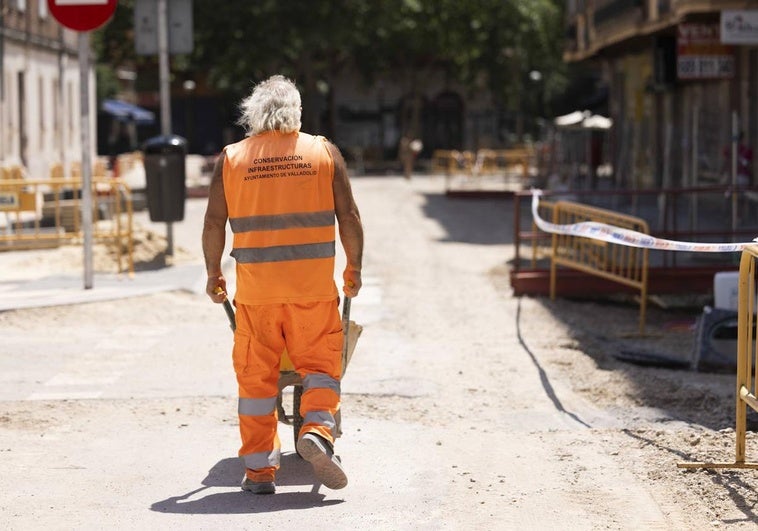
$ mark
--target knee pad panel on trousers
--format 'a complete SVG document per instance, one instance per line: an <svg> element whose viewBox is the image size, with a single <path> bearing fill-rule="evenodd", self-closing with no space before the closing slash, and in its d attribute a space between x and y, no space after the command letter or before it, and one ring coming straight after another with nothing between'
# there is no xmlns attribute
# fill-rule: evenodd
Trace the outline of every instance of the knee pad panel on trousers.
<svg viewBox="0 0 758 531"><path fill-rule="evenodd" d="M247 397L255 397L261 393L269 395L275 393L278 388L279 364L281 357L281 352L277 353L256 341L254 337L236 334L233 352L233 364L240 388L240 396Z"/></svg>

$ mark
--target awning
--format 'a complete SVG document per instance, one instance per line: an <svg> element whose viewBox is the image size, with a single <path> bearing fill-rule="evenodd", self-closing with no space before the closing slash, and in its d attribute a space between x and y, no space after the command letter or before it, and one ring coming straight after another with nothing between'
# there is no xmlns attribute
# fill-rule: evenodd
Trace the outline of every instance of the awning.
<svg viewBox="0 0 758 531"><path fill-rule="evenodd" d="M600 115L591 113L590 111L585 110L583 111L575 111L566 115L556 117L554 120L555 125L560 128L576 129L606 130L612 128L612 119Z"/></svg>
<svg viewBox="0 0 758 531"><path fill-rule="evenodd" d="M155 116L153 112L130 103L119 100L108 99L103 101L101 109L118 120L125 122L132 121L139 125L152 125L155 121Z"/></svg>
<svg viewBox="0 0 758 531"><path fill-rule="evenodd" d="M571 127L580 126L583 121L592 114L588 111L575 111L566 115L559 116L554 119L554 123L559 127Z"/></svg>
<svg viewBox="0 0 758 531"><path fill-rule="evenodd" d="M602 130L606 130L611 128L613 123L611 119L603 116L595 114L585 119L582 123L582 127L586 129Z"/></svg>

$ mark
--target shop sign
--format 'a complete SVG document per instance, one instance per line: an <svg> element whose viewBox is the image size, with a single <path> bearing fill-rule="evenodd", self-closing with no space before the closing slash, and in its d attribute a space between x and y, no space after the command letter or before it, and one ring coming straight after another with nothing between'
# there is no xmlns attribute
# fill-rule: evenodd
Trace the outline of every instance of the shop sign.
<svg viewBox="0 0 758 531"><path fill-rule="evenodd" d="M725 44L734 44L753 45L758 44L758 10L728 10L721 13L721 42Z"/></svg>
<svg viewBox="0 0 758 531"><path fill-rule="evenodd" d="M733 78L735 74L735 60L733 47L721 42L719 24L684 23L678 25L677 40L677 76L679 80L720 79Z"/></svg>

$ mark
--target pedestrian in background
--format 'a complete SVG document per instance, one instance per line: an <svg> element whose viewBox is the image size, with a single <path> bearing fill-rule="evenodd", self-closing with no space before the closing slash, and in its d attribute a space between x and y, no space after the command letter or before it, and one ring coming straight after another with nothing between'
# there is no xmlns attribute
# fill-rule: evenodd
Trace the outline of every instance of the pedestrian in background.
<svg viewBox="0 0 758 531"><path fill-rule="evenodd" d="M250 95L242 101L240 123L249 133L244 140L226 146L216 162L210 187L202 240L208 279L205 291L214 303L222 303L226 297L226 284L221 268L227 218L234 236L232 255L236 260L236 326L232 357L239 388L239 416L242 445L239 452L247 470L241 488L257 494L273 493L280 456L276 408L280 360L285 347L297 373L302 377L304 391L300 411L304 421L297 442L297 452L312 464L317 477L327 488L338 489L347 485L347 477L334 450L335 415L339 407L343 332L338 308L339 296L334 280L335 256L335 215L346 258L343 292L346 297L356 297L361 287L363 228L347 175L346 165L339 149L325 138L301 132L301 97L294 83L278 74L255 86Z"/></svg>
<svg viewBox="0 0 758 531"><path fill-rule="evenodd" d="M419 154L423 150L423 145L420 139L410 137L410 136L405 135L401 137L398 149L398 153L403 169L404 178L409 180L411 179L415 162Z"/></svg>
<svg viewBox="0 0 758 531"><path fill-rule="evenodd" d="M740 132L737 139L736 146L736 186L741 187L751 186L752 182L752 167L753 151L744 141L744 133ZM722 181L726 184L733 185L732 176L733 144L725 145L722 151Z"/></svg>

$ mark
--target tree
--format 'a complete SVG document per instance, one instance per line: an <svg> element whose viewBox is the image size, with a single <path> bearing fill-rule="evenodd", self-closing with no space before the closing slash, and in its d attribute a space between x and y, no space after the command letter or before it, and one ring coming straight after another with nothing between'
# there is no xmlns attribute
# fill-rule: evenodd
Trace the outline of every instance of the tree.
<svg viewBox="0 0 758 531"><path fill-rule="evenodd" d="M98 94L98 99L103 99L115 96L119 88L116 76L116 70L120 67L134 64L137 59L134 48L133 5L135 0L121 0L117 5L114 15L108 24L103 28L92 33L92 45L95 53Z"/></svg>
<svg viewBox="0 0 758 531"><path fill-rule="evenodd" d="M525 96L535 92L530 85L529 72L541 72L540 92L547 103L565 85L565 71L561 57L563 17L561 3L554 0L523 0L515 1L491 0L391 0L382 2L381 12L372 14L375 23L370 48L376 59L364 65L364 70L377 72L400 71L412 94L420 91L432 68L444 68L449 78L463 83L471 92L486 89L492 94L496 107L518 114L524 107ZM361 50L359 41L356 56L367 57ZM411 124L409 130L417 130L417 124ZM550 109L543 109L545 116Z"/></svg>
<svg viewBox="0 0 758 531"><path fill-rule="evenodd" d="M211 83L218 89L240 96L248 91L253 84L275 73L281 73L296 80L302 86L304 107L303 116L304 126L317 132L320 112L318 105L319 95L329 93L333 88L332 78L347 62L354 47L355 24L365 20L366 1L337 0L325 2L264 0L254 2L220 3L198 2L195 8L195 20L202 20L203 24L196 24L196 47L192 57L193 66L207 72Z"/></svg>
<svg viewBox="0 0 758 531"><path fill-rule="evenodd" d="M523 109L525 94L535 92L525 89L530 71L542 72L542 90L547 100L564 85L565 76L561 59L562 21L561 3L556 0L347 0L257 0L253 2L194 2L195 47L191 55L173 62L174 69L190 75L202 73L216 90L237 102L256 83L277 72L297 80L303 91L303 127L318 132L322 110L318 102L327 100L326 116L334 116L335 78L344 68L353 68L369 85L380 76L392 75L412 95L421 92L432 69L443 69L449 79L464 83L471 91L490 90L496 106L513 113ZM99 60L115 67L121 61L144 64L150 59L137 57L133 50L133 0L120 1L114 20L101 32L96 44ZM409 130L418 129L418 123L410 123ZM418 120L418 112L411 112L412 120Z"/></svg>

